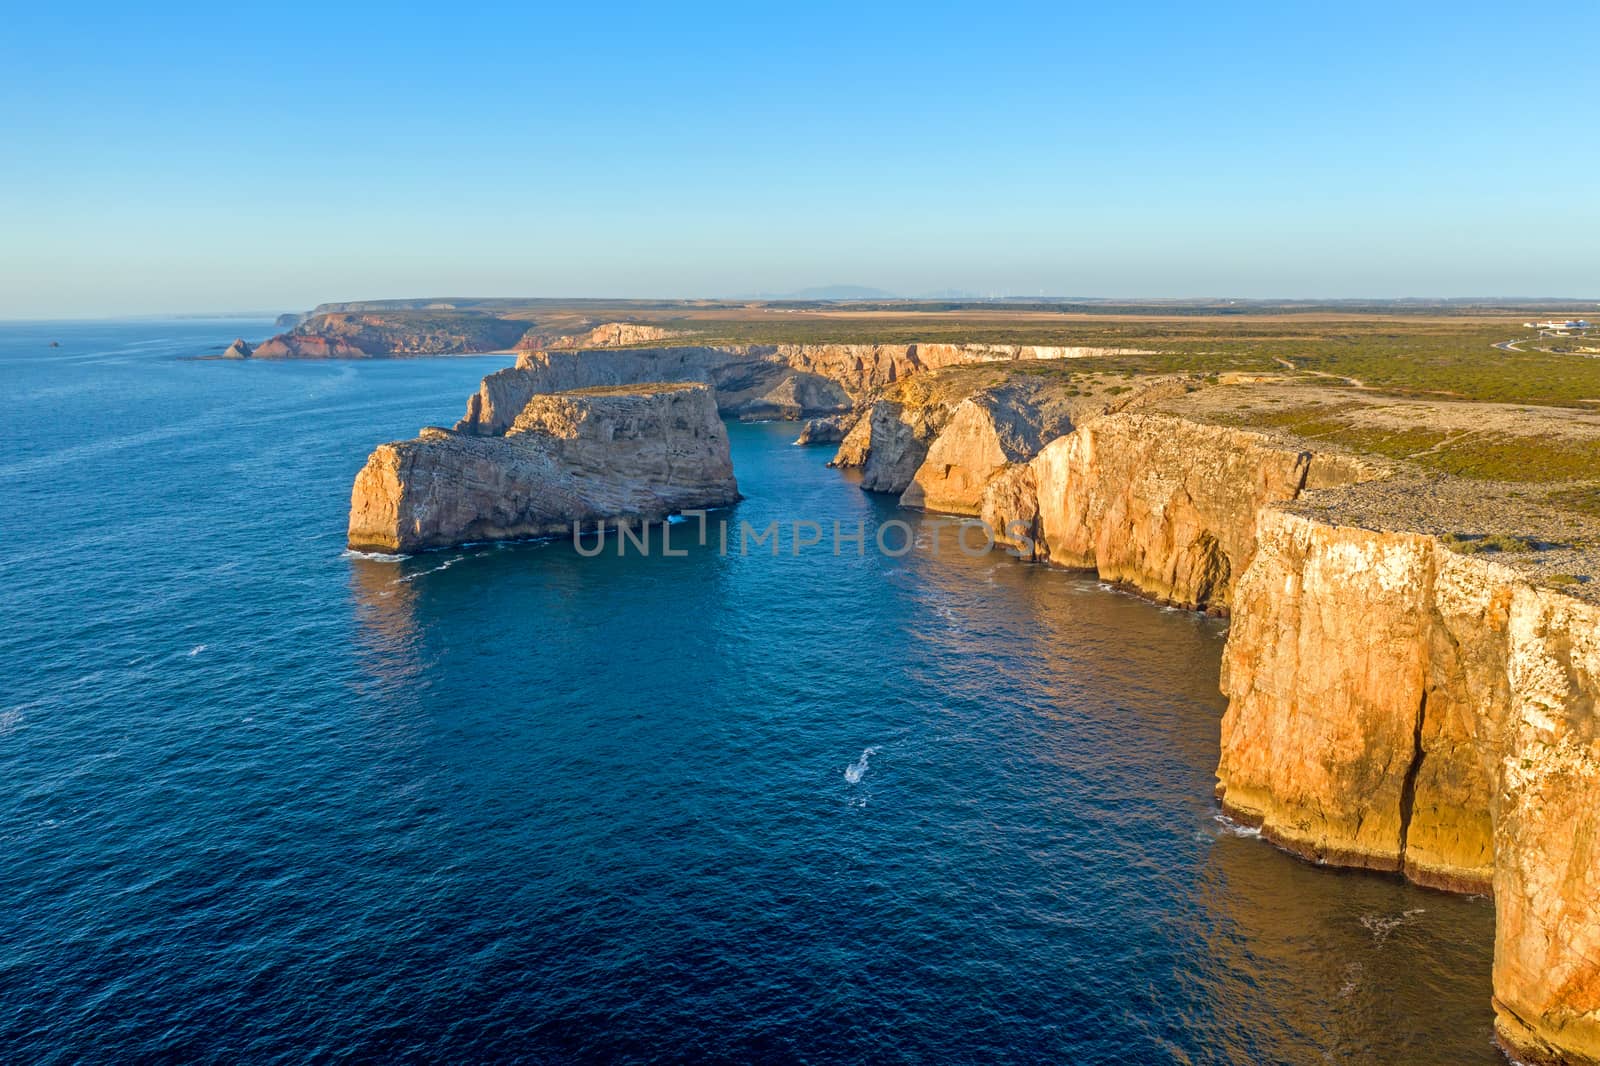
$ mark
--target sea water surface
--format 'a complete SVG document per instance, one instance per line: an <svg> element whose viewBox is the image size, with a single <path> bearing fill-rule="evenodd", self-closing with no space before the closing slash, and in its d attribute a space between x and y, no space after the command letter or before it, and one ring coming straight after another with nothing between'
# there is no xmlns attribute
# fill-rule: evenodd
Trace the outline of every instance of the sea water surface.
<svg viewBox="0 0 1600 1066"><path fill-rule="evenodd" d="M1490 1063L1490 904L1300 862L1221 823L1213 797L1223 625L1004 556L804 552L721 556L714 543L681 556L580 557L567 542L488 546L385 561L343 553L350 481L373 444L453 420L497 357L365 362L239 363L189 360L270 324L194 321L0 325L0 619L0 1062L201 1062ZM795 426L730 426L743 501L729 516L758 526L797 518L873 530L898 512L825 466L828 450L789 447ZM946 520L907 516L925 545Z"/></svg>

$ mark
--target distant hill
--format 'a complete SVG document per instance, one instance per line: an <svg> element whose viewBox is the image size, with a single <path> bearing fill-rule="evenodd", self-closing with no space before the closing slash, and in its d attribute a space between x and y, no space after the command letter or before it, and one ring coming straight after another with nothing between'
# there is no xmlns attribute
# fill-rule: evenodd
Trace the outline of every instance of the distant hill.
<svg viewBox="0 0 1600 1066"><path fill-rule="evenodd" d="M854 285L828 285L809 288L778 296L773 298L788 300L834 300L849 301L893 299L897 298L897 294L871 287Z"/></svg>

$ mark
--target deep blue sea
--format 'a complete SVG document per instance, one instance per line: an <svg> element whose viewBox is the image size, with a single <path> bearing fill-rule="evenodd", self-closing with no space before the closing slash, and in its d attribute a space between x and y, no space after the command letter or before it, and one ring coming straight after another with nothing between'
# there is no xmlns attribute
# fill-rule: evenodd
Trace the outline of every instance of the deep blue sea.
<svg viewBox="0 0 1600 1066"><path fill-rule="evenodd" d="M496 357L360 362L232 363L188 359L273 332L267 322L193 320L0 325L0 1063L105 1062L1490 1063L1491 906L1374 875L1316 869L1220 823L1212 795L1224 623L1154 606L1083 577L991 556L785 554L581 557L568 542L490 546L383 561L343 552L350 483L373 444L453 421ZM825 465L830 450L791 448L792 424L731 426L743 521L886 522L897 512ZM924 542L947 520L907 516Z"/></svg>

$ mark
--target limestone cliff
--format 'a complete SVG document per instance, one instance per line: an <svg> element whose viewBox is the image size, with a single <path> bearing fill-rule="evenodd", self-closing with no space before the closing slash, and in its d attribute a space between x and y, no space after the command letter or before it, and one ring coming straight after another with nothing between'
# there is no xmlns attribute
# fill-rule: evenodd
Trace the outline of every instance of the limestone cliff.
<svg viewBox="0 0 1600 1066"><path fill-rule="evenodd" d="M1600 725L1596 716L1600 691L1600 608L1548 589L1520 587L1509 609L1507 671L1510 699L1508 723L1496 781L1499 803L1495 810L1495 870L1496 932L1494 982L1497 1029L1503 1042L1526 1061L1600 1064L1600 805Z"/></svg>
<svg viewBox="0 0 1600 1066"><path fill-rule="evenodd" d="M1023 382L985 390L955 405L901 495L902 506L956 514L979 515L987 485L1006 466L1031 460L1045 443L1073 431L1073 411L1067 403Z"/></svg>
<svg viewBox="0 0 1600 1066"><path fill-rule="evenodd" d="M1272 507L1260 515L1257 557L1239 582L1223 672L1229 707L1223 721L1218 793L1225 808L1283 846L1323 862L1402 871L1413 881L1456 890L1494 891L1497 915L1494 983L1498 1029L1509 1047L1533 1061L1600 1062L1600 813L1593 801L1600 792L1600 607L1535 584L1509 566L1453 553L1431 535L1340 526Z"/></svg>
<svg viewBox="0 0 1600 1066"><path fill-rule="evenodd" d="M727 505L739 499L726 438L710 389L689 384L654 384L543 395L530 399L504 436L486 437L430 428L414 440L382 445L374 451L353 486L348 542L355 549L405 552L481 540L533 537L566 533L577 522L589 526L602 522L654 522L680 510Z"/></svg>
<svg viewBox="0 0 1600 1066"><path fill-rule="evenodd" d="M843 440L831 466L863 469L863 487L871 491L899 493L904 507L958 514L980 514L986 485L1010 465L1030 460L1044 445L1072 431L1074 425L1178 395L1197 387L1191 377L1073 375L1066 367L1005 367L964 347L968 357L874 390L875 401ZM1039 353L1079 350L1022 348L1020 359L1041 360Z"/></svg>
<svg viewBox="0 0 1600 1066"><path fill-rule="evenodd" d="M523 353L516 366L489 376L456 428L464 432L501 433L528 398L541 392L641 380L698 381L713 385L723 414L743 418L799 418L843 413L879 391L927 370L964 365L1001 365L1017 362L1075 358L1102 350L1023 346L918 344L786 344L754 345L682 346L575 352L541 351ZM922 459L918 456L900 487L891 491L902 491Z"/></svg>
<svg viewBox="0 0 1600 1066"><path fill-rule="evenodd" d="M949 409L943 406L911 405L889 400L881 400L873 404L845 438L830 465L841 468L861 468L862 474L861 487L867 491L898 494L906 491L926 457L928 448L949 417Z"/></svg>
<svg viewBox="0 0 1600 1066"><path fill-rule="evenodd" d="M630 349L576 352L531 352L520 355L515 366L487 376L456 428L463 432L490 434L503 432L530 398L541 393L646 380L700 382L713 386L721 410L731 416L749 418L792 418L845 411L851 407L851 396L836 382L813 373L799 371L773 359L734 348L687 346L661 349Z"/></svg>
<svg viewBox="0 0 1600 1066"><path fill-rule="evenodd" d="M549 346L558 349L582 349L629 346L658 342L682 335L682 331L644 324L629 322L610 322L598 325L585 333L561 337L552 341Z"/></svg>
<svg viewBox="0 0 1600 1066"><path fill-rule="evenodd" d="M962 438L977 468L998 463L984 485L980 509L992 528L1026 533L1034 559L1094 570L1166 601L1232 611L1222 681L1230 703L1223 721L1218 793L1225 810L1283 846L1322 863L1395 871L1427 886L1493 894L1497 911L1494 992L1500 1040L1527 1062L1600 1063L1600 762L1600 603L1546 586L1553 565L1577 570L1594 531L1578 519L1554 524L1519 492L1493 499L1481 483L1393 479L1393 467L1308 448L1283 438L1146 410L1093 417L1025 463L1003 462L969 407ZM1482 520L1486 509L1538 549L1500 557L1457 553L1438 534ZM1398 513L1425 514L1438 528L1381 529L1397 498L1420 502ZM1340 513L1361 515L1352 525L1329 518Z"/></svg>
<svg viewBox="0 0 1600 1066"><path fill-rule="evenodd" d="M1219 794L1226 809L1261 828L1270 839L1321 861L1408 872L1413 879L1443 887L1484 890L1492 877L1490 747L1505 706L1503 639L1510 594L1504 576L1441 551L1433 537L1333 527L1276 509L1260 515L1258 557L1241 578L1224 666L1229 709L1223 723Z"/></svg>
<svg viewBox="0 0 1600 1066"><path fill-rule="evenodd" d="M977 510L999 532L1020 520L1032 528L1033 557L1056 565L1093 569L1106 580L1128 584L1161 601L1197 608L1227 610L1234 581L1255 554L1255 515L1267 503L1294 499L1308 485L1330 484L1365 476L1358 465L1286 446L1263 435L1159 414L1121 413L1098 418L1045 446L1030 463L1030 477L1003 477L986 488Z"/></svg>

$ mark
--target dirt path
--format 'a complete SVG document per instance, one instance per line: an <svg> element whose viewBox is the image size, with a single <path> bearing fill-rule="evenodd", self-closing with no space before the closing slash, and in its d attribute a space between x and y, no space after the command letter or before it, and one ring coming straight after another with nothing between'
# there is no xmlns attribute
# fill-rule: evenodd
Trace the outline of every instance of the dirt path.
<svg viewBox="0 0 1600 1066"><path fill-rule="evenodd" d="M1357 378L1338 375L1326 372L1311 370L1299 367L1290 360L1280 357L1273 357L1279 364L1289 370L1315 377L1341 382L1356 389L1375 392L1361 380Z"/></svg>

